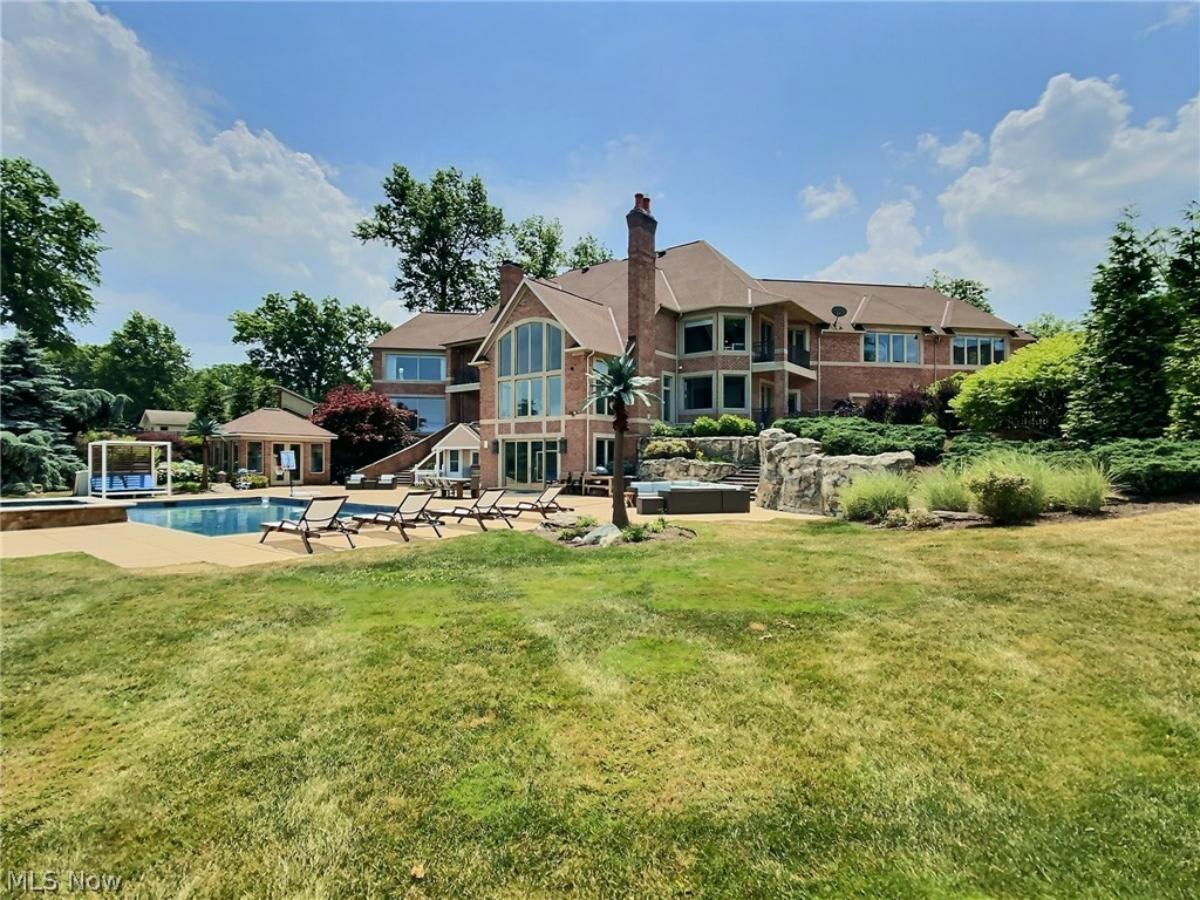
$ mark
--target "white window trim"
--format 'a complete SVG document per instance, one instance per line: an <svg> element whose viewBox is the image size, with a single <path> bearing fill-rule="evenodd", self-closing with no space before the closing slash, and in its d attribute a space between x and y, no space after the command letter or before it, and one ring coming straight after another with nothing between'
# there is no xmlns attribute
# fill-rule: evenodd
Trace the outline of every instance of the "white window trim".
<svg viewBox="0 0 1200 900"><path fill-rule="evenodd" d="M749 373L722 371L717 373L719 385L719 402L721 411L736 411L743 412L751 408L749 404L751 387L749 383ZM742 378L744 387L743 394L746 404L741 406L732 406L726 402L725 393L725 378Z"/></svg>
<svg viewBox="0 0 1200 900"><path fill-rule="evenodd" d="M954 339L959 338L968 339L973 338L993 341L998 338L1004 343L1004 361L1008 360L1011 356L1008 336L1000 334L970 333L955 333L950 336L949 350L950 354L950 367L969 370L976 370L996 364L993 357L993 362L984 364L983 363L971 364L965 362L966 351L964 346L964 362L960 364L954 362Z"/></svg>
<svg viewBox="0 0 1200 900"><path fill-rule="evenodd" d="M719 402L718 387L715 382L716 372L711 370L704 372L691 372L679 373L679 385L680 395L679 408L682 414L689 415L699 413L716 412L717 408L716 403ZM709 377L714 405L707 407L690 408L686 404L686 384L689 379L697 379L703 377Z"/></svg>
<svg viewBox="0 0 1200 900"><path fill-rule="evenodd" d="M684 358L700 357L712 355L718 352L718 348L721 346L718 326L715 314L710 314L681 319L678 340L679 357ZM707 323L711 329L713 345L710 349L705 351L687 352L685 335L687 327L691 325L702 325Z"/></svg>
<svg viewBox="0 0 1200 900"><path fill-rule="evenodd" d="M449 380L449 364L445 353L440 353L425 351L400 351L385 351L383 355L383 362L384 378L380 380L396 383L443 384ZM427 358L440 359L442 363L441 371L443 376L438 379L400 378L395 377L393 361L398 357Z"/></svg>
<svg viewBox="0 0 1200 900"><path fill-rule="evenodd" d="M923 332L910 330L888 330L866 329L859 337L859 365L871 367L882 367L915 368L924 366L924 337ZM907 361L902 363L869 361L865 360L865 339L868 334L879 335L879 334L912 336L917 336L918 360L914 362Z"/></svg>
<svg viewBox="0 0 1200 900"><path fill-rule="evenodd" d="M679 380L676 373L663 371L660 378L660 411L662 415L662 420L666 422L675 422L675 406L677 406L677 391ZM662 401L668 394L666 383L667 379L671 379L670 394L672 408L668 409L666 403Z"/></svg>
<svg viewBox="0 0 1200 900"><path fill-rule="evenodd" d="M747 313L723 312L718 314L720 326L720 340L718 346L720 354L738 356L750 354L753 345L752 336L752 325L751 318ZM741 350L734 350L725 348L725 325L726 319L741 318L745 326L743 330L745 347Z"/></svg>
<svg viewBox="0 0 1200 900"><path fill-rule="evenodd" d="M566 415L566 366L565 362L567 333L560 323L553 319L542 317L532 317L513 322L496 337L495 344L498 353L501 342L505 336L511 335L513 351L510 374L501 376L498 357L495 362L495 386L494 401L497 421L518 422L558 421ZM547 361L549 346L549 328L556 328L561 334L561 355L558 368L518 374L516 357L517 349L516 331L519 327L536 323L543 323L543 362ZM516 414L517 392L517 382L531 379L541 381L541 414L536 416L521 416ZM562 411L554 416L548 413L549 390L547 379L554 376L562 376ZM500 383L510 383L512 387L512 409L506 415L500 408Z"/></svg>

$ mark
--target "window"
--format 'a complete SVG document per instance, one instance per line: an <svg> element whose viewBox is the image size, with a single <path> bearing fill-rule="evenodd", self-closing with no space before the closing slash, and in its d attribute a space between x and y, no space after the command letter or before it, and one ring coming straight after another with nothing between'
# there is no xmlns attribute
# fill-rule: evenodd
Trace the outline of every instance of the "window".
<svg viewBox="0 0 1200 900"><path fill-rule="evenodd" d="M385 373L389 380L402 381L420 381L433 382L445 380L445 371L446 361L444 355L387 354L385 358Z"/></svg>
<svg viewBox="0 0 1200 900"><path fill-rule="evenodd" d="M674 420L674 406L673 402L674 382L675 374L663 372L661 378L661 402L662 406L661 415L663 421L670 422Z"/></svg>
<svg viewBox="0 0 1200 900"><path fill-rule="evenodd" d="M684 376L683 381L683 399L685 411L702 410L714 410L713 383L713 378L710 374L702 376Z"/></svg>
<svg viewBox="0 0 1200 900"><path fill-rule="evenodd" d="M611 475L615 449L614 438L595 438L595 468L602 469Z"/></svg>
<svg viewBox="0 0 1200 900"><path fill-rule="evenodd" d="M741 315L724 315L722 319L723 347L724 351L742 352L747 349L746 341L747 323L746 317Z"/></svg>
<svg viewBox="0 0 1200 900"><path fill-rule="evenodd" d="M745 409L747 405L747 376L743 374L723 374L722 379L722 396L721 405L723 409Z"/></svg>
<svg viewBox="0 0 1200 900"><path fill-rule="evenodd" d="M419 422L414 429L421 433L431 433L444 427L447 423L446 414L446 401L445 397L420 396L395 396L391 397L393 403L413 411L417 414Z"/></svg>
<svg viewBox="0 0 1200 900"><path fill-rule="evenodd" d="M920 335L909 333L895 333L867 332L863 338L863 361L869 363L920 364Z"/></svg>
<svg viewBox="0 0 1200 900"><path fill-rule="evenodd" d="M323 444L312 444L310 447L310 464L309 469L310 473L318 474L324 472L325 462L325 449Z"/></svg>
<svg viewBox="0 0 1200 900"><path fill-rule="evenodd" d="M558 479L558 466L559 438L544 440L512 441L503 441L504 485L521 485L544 484Z"/></svg>
<svg viewBox="0 0 1200 900"><path fill-rule="evenodd" d="M1006 343L1004 337L955 335L952 342L952 364L958 366L981 366L1004 361L1006 354Z"/></svg>
<svg viewBox="0 0 1200 900"><path fill-rule="evenodd" d="M601 400L592 405L595 414L601 416L607 416L609 413L609 406L607 400ZM596 360L593 364L593 371L596 373L603 373L606 369L606 363L602 360ZM589 397L593 389L593 383L589 383L588 389Z"/></svg>
<svg viewBox="0 0 1200 900"><path fill-rule="evenodd" d="M710 319L685 322L683 327L684 345L684 354L690 354L709 353L713 351L713 321Z"/></svg>
<svg viewBox="0 0 1200 900"><path fill-rule="evenodd" d="M263 459L263 446L261 442L252 442L247 444L246 457L246 469L250 472L262 473L263 469L262 463Z"/></svg>
<svg viewBox="0 0 1200 900"><path fill-rule="evenodd" d="M498 378L497 403L497 418L562 416L562 376L558 374L543 376L542 372L561 372L563 365L563 333L557 326L541 322L528 322L516 326L498 340L497 374Z"/></svg>

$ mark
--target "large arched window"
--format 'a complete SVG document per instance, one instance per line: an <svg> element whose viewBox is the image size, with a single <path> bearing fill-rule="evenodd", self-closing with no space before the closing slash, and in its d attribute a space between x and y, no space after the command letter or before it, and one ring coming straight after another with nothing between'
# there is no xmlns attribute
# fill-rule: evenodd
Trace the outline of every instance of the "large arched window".
<svg viewBox="0 0 1200 900"><path fill-rule="evenodd" d="M519 324L503 334L497 343L497 419L532 418L561 416L563 412L563 331L551 322L532 321Z"/></svg>

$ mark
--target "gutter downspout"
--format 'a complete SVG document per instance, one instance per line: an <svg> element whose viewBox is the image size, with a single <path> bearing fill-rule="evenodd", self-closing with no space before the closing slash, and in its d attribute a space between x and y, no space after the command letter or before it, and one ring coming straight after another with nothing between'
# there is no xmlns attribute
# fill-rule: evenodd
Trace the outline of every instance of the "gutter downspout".
<svg viewBox="0 0 1200 900"><path fill-rule="evenodd" d="M594 450L594 443L592 437L590 407L585 407L585 433L586 437L585 456L585 475L591 473L594 468L593 454ZM590 351L586 357L585 386L594 368L594 351ZM590 389L585 389L585 399L590 393Z"/></svg>
<svg viewBox="0 0 1200 900"><path fill-rule="evenodd" d="M819 414L822 409L822 385L821 381L823 365L822 364L822 338L823 330L818 326L817 359L818 363L817 368L817 413Z"/></svg>

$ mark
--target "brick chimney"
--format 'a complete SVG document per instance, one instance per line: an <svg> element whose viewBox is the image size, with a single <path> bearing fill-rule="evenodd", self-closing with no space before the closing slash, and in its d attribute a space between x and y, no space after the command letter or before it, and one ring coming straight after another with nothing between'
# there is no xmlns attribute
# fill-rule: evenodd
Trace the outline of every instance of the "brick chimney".
<svg viewBox="0 0 1200 900"><path fill-rule="evenodd" d="M654 375L656 303L655 299L656 257L655 238L657 222L650 211L650 197L637 192L634 196L634 206L626 216L628 228L628 261L627 338L636 342L635 355L639 374Z"/></svg>
<svg viewBox="0 0 1200 900"><path fill-rule="evenodd" d="M510 260L503 260L499 269L500 282L499 289L499 300L501 305L505 304L514 294L524 277L524 272L520 265Z"/></svg>

